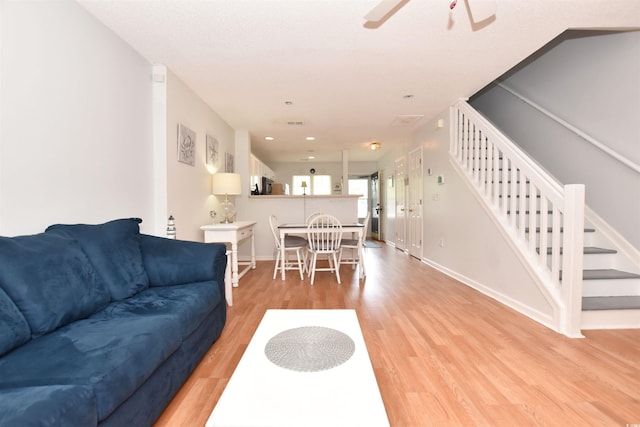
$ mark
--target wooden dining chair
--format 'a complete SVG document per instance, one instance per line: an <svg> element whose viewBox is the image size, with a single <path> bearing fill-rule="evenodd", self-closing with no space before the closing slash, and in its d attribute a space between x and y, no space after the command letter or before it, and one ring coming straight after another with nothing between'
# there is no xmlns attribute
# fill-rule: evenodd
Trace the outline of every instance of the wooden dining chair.
<svg viewBox="0 0 640 427"><path fill-rule="evenodd" d="M279 268L286 270L299 270L301 280L305 279L303 275L305 268L305 252L307 248L307 240L302 237L285 235L284 246L284 259L281 259L281 242L278 229L278 220L275 215L271 215L269 219L271 230L274 238L276 254L276 259L274 268L273 279L275 279ZM293 252L296 252L297 263L287 257Z"/></svg>
<svg viewBox="0 0 640 427"><path fill-rule="evenodd" d="M360 278L364 278L366 274L365 269L363 256L364 254L364 247L371 215L369 211L364 219L362 235L355 239L342 239L341 246L342 250L340 255L339 264L344 264L351 265L354 270L356 265L360 265L362 269L360 273Z"/></svg>
<svg viewBox="0 0 640 427"><path fill-rule="evenodd" d="M335 272L338 282L340 285L339 262L339 257L341 248L342 230L342 226L339 220L335 216L322 214L311 219L307 226L307 234L308 250L311 255L309 267L311 276L311 285L313 285L316 271L328 271ZM317 262L318 255L324 255L325 253L328 258L329 266L326 268L317 268Z"/></svg>

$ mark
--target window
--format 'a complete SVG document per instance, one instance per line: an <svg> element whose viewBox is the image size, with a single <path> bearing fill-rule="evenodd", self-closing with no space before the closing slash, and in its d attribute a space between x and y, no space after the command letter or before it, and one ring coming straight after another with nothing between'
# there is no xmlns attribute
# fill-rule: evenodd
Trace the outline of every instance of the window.
<svg viewBox="0 0 640 427"><path fill-rule="evenodd" d="M368 178L350 178L348 181L348 194L353 195L359 195L363 196L359 198L357 207L358 213L358 218L365 218L368 211L368 184L369 182Z"/></svg>
<svg viewBox="0 0 640 427"><path fill-rule="evenodd" d="M306 193L308 195L331 195L332 188L331 185L331 175L315 175L311 176L307 175L294 175L292 178L292 195L302 195ZM306 182L307 187L304 190L301 183Z"/></svg>
<svg viewBox="0 0 640 427"><path fill-rule="evenodd" d="M331 176L329 175L314 175L312 178L312 185L313 193L311 194L318 195L332 195Z"/></svg>
<svg viewBox="0 0 640 427"><path fill-rule="evenodd" d="M310 177L306 176L294 175L292 178L292 189L291 194L296 195L311 194L310 189ZM307 186L307 188L303 190L302 183L305 182Z"/></svg>

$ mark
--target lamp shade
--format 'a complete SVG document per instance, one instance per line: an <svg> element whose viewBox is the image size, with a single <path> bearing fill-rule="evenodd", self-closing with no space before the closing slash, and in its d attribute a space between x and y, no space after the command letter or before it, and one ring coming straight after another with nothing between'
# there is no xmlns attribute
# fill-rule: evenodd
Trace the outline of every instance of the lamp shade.
<svg viewBox="0 0 640 427"><path fill-rule="evenodd" d="M212 193L216 195L237 195L241 194L241 178L240 174L234 173L217 173L212 176Z"/></svg>

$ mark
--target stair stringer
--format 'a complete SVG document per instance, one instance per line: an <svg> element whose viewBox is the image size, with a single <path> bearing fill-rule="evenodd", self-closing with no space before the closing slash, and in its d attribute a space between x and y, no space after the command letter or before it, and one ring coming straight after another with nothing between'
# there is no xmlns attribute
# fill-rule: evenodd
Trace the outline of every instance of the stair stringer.
<svg viewBox="0 0 640 427"><path fill-rule="evenodd" d="M585 221L596 229L596 235L594 243L609 247L614 249L618 252L616 255L616 262L613 267L629 271L640 274L640 251L632 245L604 220L591 209L585 206ZM634 309L623 309L619 310L598 310L582 311L581 328L586 330L605 329L636 329L640 328L640 310Z"/></svg>
<svg viewBox="0 0 640 427"><path fill-rule="evenodd" d="M560 185L532 159L467 103L463 99L451 108L451 133L450 162L481 203L522 262L529 274L552 307L553 316L551 328L570 337L583 337L580 330L581 314L584 226L584 185ZM544 254L537 253L536 238L527 235L527 230L538 226L543 230L550 226L554 231L548 243L546 234L543 238L544 245L550 244L552 253L550 266ZM541 195L540 211L549 211L549 217L528 212L525 198L516 198L521 194ZM506 194L515 194L508 202L500 196ZM564 255L559 257L564 247Z"/></svg>
<svg viewBox="0 0 640 427"><path fill-rule="evenodd" d="M479 193L471 181L469 176L458 164L455 160L450 158L450 162L454 170L459 174L471 193L479 202L504 239L512 249L521 262L523 267L552 309L552 316L547 315L518 302L507 296L493 291L468 278L454 274L456 279L486 294L532 319L557 332L562 333L560 328L563 305L561 297L561 291L554 285L549 273L537 267L526 248L516 237L510 228L507 219ZM444 270L441 266L428 263L439 270ZM548 281L541 280L544 276L548 276ZM453 272L446 270L446 274L453 275Z"/></svg>
<svg viewBox="0 0 640 427"><path fill-rule="evenodd" d="M622 236L595 212L587 206L585 206L585 221L596 229L597 234L602 236L607 244L611 245L618 253L622 259L618 265L615 265L616 268L621 268L631 270L636 273L640 273L640 250L636 248Z"/></svg>

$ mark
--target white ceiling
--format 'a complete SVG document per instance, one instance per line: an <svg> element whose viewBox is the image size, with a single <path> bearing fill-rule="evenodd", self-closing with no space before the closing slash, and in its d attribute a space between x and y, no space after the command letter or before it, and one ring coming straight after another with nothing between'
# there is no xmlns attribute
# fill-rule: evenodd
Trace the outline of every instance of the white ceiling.
<svg viewBox="0 0 640 427"><path fill-rule="evenodd" d="M640 0L497 0L496 19L482 29L472 24L468 11L484 0L460 0L453 10L449 10L450 0L403 0L402 6L378 26L367 24L363 17L378 4L378 0L129 0L78 0L82 5L152 63L165 65L197 94L233 128L248 130L252 137L252 150L264 161L300 161L313 151L317 161L340 161L342 150L348 150L349 161L374 161L389 151L408 143L411 135L422 123L435 118L461 97L469 97L568 28L623 28L640 27ZM425 116L409 125L397 126L398 115ZM374 152L367 148L373 140L381 142L382 149ZM274 142L264 141L265 136L275 136ZM315 142L305 141L306 136L315 136Z"/></svg>

